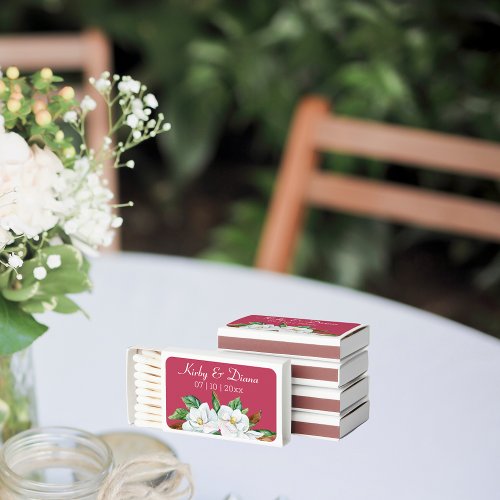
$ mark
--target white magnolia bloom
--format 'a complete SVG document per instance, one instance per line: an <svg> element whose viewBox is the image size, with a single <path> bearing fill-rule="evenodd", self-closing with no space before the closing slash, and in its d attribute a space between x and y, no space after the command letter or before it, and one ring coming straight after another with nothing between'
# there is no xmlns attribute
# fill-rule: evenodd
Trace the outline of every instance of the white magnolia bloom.
<svg viewBox="0 0 500 500"><path fill-rule="evenodd" d="M61 256L57 254L53 254L48 256L47 261L47 267L49 267L49 269L55 269L60 267L62 263L61 258Z"/></svg>
<svg viewBox="0 0 500 500"><path fill-rule="evenodd" d="M218 424L222 436L245 439L256 439L261 436L259 431L250 431L250 425L249 418L239 409L234 410L228 406L222 405L218 412Z"/></svg>
<svg viewBox="0 0 500 500"><path fill-rule="evenodd" d="M78 118L76 111L72 110L68 111L63 115L63 121L67 123L76 123Z"/></svg>
<svg viewBox="0 0 500 500"><path fill-rule="evenodd" d="M33 276L38 280L42 280L47 276L47 272L45 268L42 266L38 266L33 269Z"/></svg>
<svg viewBox="0 0 500 500"><path fill-rule="evenodd" d="M21 136L12 132L0 132L0 199L0 226L5 230L9 230L18 235L24 234L29 238L33 238L43 231L51 229L57 224L61 208L56 187L59 173L65 169L58 157L47 148L41 149L35 145L31 148Z"/></svg>
<svg viewBox="0 0 500 500"><path fill-rule="evenodd" d="M97 104L95 100L90 97L91 96L86 95L82 100L80 105L82 110L85 111L92 111L96 109Z"/></svg>
<svg viewBox="0 0 500 500"><path fill-rule="evenodd" d="M123 77L121 82L118 83L118 90L123 93L126 94L136 94L140 91L141 85L139 81L137 81L125 76L126 77Z"/></svg>
<svg viewBox="0 0 500 500"><path fill-rule="evenodd" d="M111 87L111 83L109 79L102 77L95 81L94 86L99 93L103 94L107 92L110 88Z"/></svg>
<svg viewBox="0 0 500 500"><path fill-rule="evenodd" d="M16 269L22 266L23 264L23 259L17 255L12 253L11 253L8 258L8 263L12 268L16 268Z"/></svg>
<svg viewBox="0 0 500 500"><path fill-rule="evenodd" d="M188 431L211 433L218 430L218 419L215 410L209 408L208 404L206 402L201 404L199 408L191 408L186 418L186 420L182 425L182 429Z"/></svg>
<svg viewBox="0 0 500 500"><path fill-rule="evenodd" d="M144 102L146 105L147 106L154 109L158 107L158 102L156 98L153 94L149 93L144 98Z"/></svg>
<svg viewBox="0 0 500 500"><path fill-rule="evenodd" d="M130 128L135 129L139 124L139 118L134 114L129 114L126 119L126 123Z"/></svg>
<svg viewBox="0 0 500 500"><path fill-rule="evenodd" d="M288 327L282 327L281 326L280 331L286 333L303 333L310 334L314 332L313 328L299 326L295 327L291 326L286 326Z"/></svg>

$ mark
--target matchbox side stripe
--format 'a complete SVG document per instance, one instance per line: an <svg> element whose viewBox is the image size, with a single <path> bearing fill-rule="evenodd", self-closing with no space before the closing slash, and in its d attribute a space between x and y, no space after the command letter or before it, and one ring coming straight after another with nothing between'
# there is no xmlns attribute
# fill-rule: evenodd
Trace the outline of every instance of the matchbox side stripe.
<svg viewBox="0 0 500 500"><path fill-rule="evenodd" d="M292 421L292 433L330 438L335 439L340 439L340 427L336 426L321 424L302 422L296 421Z"/></svg>
<svg viewBox="0 0 500 500"><path fill-rule="evenodd" d="M292 409L304 409L325 411L334 412L340 412L340 400L335 400L320 398L310 397L306 396L292 395Z"/></svg>
<svg viewBox="0 0 500 500"><path fill-rule="evenodd" d="M340 356L340 346L332 346L308 344L289 342L250 339L246 338L227 337L218 335L218 348L225 349L247 351L272 354L280 354L296 356L309 356L313 357L334 359L338 360Z"/></svg>
<svg viewBox="0 0 500 500"><path fill-rule="evenodd" d="M298 365L292 365L292 377L297 378L319 380L334 382L338 382L338 370L336 369Z"/></svg>

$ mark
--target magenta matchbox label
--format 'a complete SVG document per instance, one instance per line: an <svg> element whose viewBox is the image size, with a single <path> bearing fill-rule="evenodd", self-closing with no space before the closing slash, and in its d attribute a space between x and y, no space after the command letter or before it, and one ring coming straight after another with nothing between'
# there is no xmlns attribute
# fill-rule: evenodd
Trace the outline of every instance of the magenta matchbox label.
<svg viewBox="0 0 500 500"><path fill-rule="evenodd" d="M277 411L276 374L272 369L245 365L175 357L169 357L166 361L166 423L171 428L190 432L211 434L240 439L255 439L263 441L272 441L276 438L277 426Z"/></svg>
<svg viewBox="0 0 500 500"><path fill-rule="evenodd" d="M299 333L340 336L362 325L357 323L338 322L292 318L268 316L250 315L232 322L226 326L258 330L274 331L284 333Z"/></svg>

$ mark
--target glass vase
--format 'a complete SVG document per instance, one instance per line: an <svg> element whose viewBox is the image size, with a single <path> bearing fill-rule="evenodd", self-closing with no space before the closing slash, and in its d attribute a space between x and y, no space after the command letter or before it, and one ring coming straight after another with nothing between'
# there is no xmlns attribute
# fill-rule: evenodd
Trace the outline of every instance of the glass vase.
<svg viewBox="0 0 500 500"><path fill-rule="evenodd" d="M23 432L9 439L0 450L0 499L8 500L96 500L100 489L112 469L113 459L111 450L101 439L85 431L62 427L37 428Z"/></svg>
<svg viewBox="0 0 500 500"><path fill-rule="evenodd" d="M0 445L10 437L20 432L31 428L36 425L37 421L36 414L36 405L34 381L34 373L31 348L28 348L10 355L0 356Z"/></svg>

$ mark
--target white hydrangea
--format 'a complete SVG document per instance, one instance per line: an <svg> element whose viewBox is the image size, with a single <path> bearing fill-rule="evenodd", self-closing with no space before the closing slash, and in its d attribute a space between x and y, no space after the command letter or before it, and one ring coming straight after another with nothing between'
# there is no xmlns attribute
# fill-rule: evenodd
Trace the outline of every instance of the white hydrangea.
<svg viewBox="0 0 500 500"><path fill-rule="evenodd" d="M10 231L17 236L23 234L32 239L42 232L52 228L57 224L62 206L59 201L57 187L59 174L65 169L57 156L47 148L41 149L35 145L30 148L25 140L19 135L13 132L0 132L0 196L2 201L0 205L0 226L6 231Z"/></svg>
<svg viewBox="0 0 500 500"><path fill-rule="evenodd" d="M0 227L0 250L1 250L7 245L13 242L14 241L11 233L3 228L4 227Z"/></svg>

